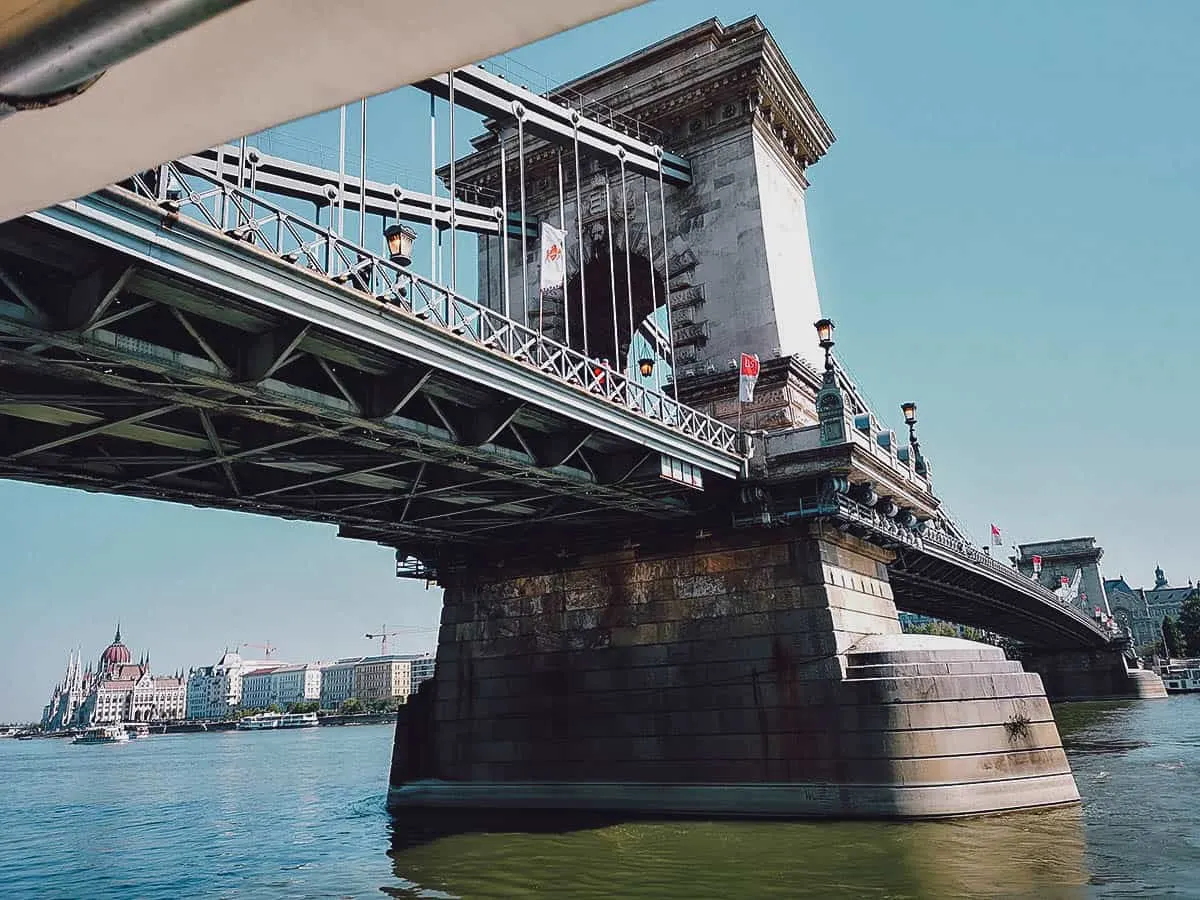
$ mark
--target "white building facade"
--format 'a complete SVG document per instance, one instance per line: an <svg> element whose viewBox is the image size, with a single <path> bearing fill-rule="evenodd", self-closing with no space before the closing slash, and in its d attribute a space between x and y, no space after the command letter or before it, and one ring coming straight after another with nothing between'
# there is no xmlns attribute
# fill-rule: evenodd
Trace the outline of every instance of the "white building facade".
<svg viewBox="0 0 1200 900"><path fill-rule="evenodd" d="M226 651L215 665L196 668L191 671L187 680L187 718L199 720L213 719L218 720L227 718L242 706L242 681L244 673L262 668L270 668L278 665L271 661L243 660L237 652Z"/></svg>
<svg viewBox="0 0 1200 900"><path fill-rule="evenodd" d="M411 693L412 687L411 671L412 667L411 660L400 656L391 656L366 657L355 666L355 697L362 701L388 700L405 698Z"/></svg>
<svg viewBox="0 0 1200 900"><path fill-rule="evenodd" d="M407 657L411 664L411 693L416 693L421 683L433 678L435 671L435 657L431 652Z"/></svg>
<svg viewBox="0 0 1200 900"><path fill-rule="evenodd" d="M340 659L333 663L324 667L321 673L320 704L322 709L336 709L347 700L355 696L355 669L362 657Z"/></svg>
<svg viewBox="0 0 1200 900"><path fill-rule="evenodd" d="M284 666L271 673L271 689L273 698L272 702L284 706L294 703L316 701L320 699L321 685L322 665L315 663L300 665Z"/></svg>

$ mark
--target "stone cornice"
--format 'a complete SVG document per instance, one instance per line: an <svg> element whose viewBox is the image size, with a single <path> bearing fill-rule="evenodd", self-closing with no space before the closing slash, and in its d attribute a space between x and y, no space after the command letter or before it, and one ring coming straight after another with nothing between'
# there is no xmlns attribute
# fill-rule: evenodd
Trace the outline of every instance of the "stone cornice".
<svg viewBox="0 0 1200 900"><path fill-rule="evenodd" d="M664 146L686 157L690 147L737 128L752 127L776 147L781 157L792 164L801 184L805 184L804 170L818 161L836 139L767 29L753 16L727 28L714 18L564 85L551 94L583 93L589 100L662 131ZM498 182L495 133L475 139L476 152L458 163L466 178L493 184ZM527 169L554 163L557 154L540 141L528 141ZM567 180L571 181L573 172L568 165ZM494 132L499 123L489 122Z"/></svg>

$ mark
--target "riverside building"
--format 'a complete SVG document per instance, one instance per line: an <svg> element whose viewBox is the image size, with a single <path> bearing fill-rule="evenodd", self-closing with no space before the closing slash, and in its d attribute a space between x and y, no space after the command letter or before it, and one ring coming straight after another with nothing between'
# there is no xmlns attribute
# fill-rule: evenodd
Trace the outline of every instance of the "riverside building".
<svg viewBox="0 0 1200 900"><path fill-rule="evenodd" d="M148 653L134 662L129 648L123 643L118 625L113 642L102 651L96 668L83 667L79 653L70 653L64 679L56 685L43 712L42 729L49 732L106 723L175 721L184 718L186 709L186 687L182 672L169 675L152 675Z"/></svg>
<svg viewBox="0 0 1200 900"><path fill-rule="evenodd" d="M271 661L245 660L236 652L226 650L216 664L192 669L187 679L187 719L225 719L242 706L243 692L243 676L248 672L271 668L280 665Z"/></svg>
<svg viewBox="0 0 1200 900"><path fill-rule="evenodd" d="M355 669L364 657L341 658L334 663L324 667L321 673L320 704L322 709L336 709L343 703L354 696L355 682Z"/></svg>

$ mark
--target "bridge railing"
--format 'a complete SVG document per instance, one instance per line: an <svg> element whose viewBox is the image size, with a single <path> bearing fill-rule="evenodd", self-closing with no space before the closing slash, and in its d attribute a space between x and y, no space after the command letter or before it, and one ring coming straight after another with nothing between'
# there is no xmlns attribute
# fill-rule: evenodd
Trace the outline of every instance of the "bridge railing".
<svg viewBox="0 0 1200 900"><path fill-rule="evenodd" d="M687 406L578 351L343 238L329 228L306 219L273 202L178 160L134 176L119 185L198 223L263 249L290 263L372 296L381 302L517 362L534 367L546 375L632 411L717 450L739 457L745 455L736 429Z"/></svg>
<svg viewBox="0 0 1200 900"><path fill-rule="evenodd" d="M1010 567L1005 565L970 545L952 536L928 529L920 538L926 543L934 544L987 570L1026 592L1038 596L1046 602L1055 604L1072 616L1101 631L1105 630L1092 616L1070 604L1063 603L1055 593Z"/></svg>
<svg viewBox="0 0 1200 900"><path fill-rule="evenodd" d="M920 550L934 544L960 560L970 563L1027 594L1035 596L1062 609L1069 615L1098 632L1107 633L1116 638L1117 634L1107 629L1085 612L1069 604L1064 604L1053 592L956 537L930 528L913 530L844 494L826 495L819 504L810 510L809 515L823 516L832 514L844 521L857 523L870 531L896 542Z"/></svg>

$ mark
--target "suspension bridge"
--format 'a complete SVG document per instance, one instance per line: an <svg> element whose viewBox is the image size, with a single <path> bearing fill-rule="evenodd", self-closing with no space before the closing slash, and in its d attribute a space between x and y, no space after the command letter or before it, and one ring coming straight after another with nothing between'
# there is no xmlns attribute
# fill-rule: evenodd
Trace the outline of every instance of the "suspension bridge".
<svg viewBox="0 0 1200 900"><path fill-rule="evenodd" d="M430 98L430 188L371 181L366 164L367 104L361 103L362 163L356 175L345 166L347 110L340 115L337 171L262 153L246 138L144 169L105 189L0 223L0 477L335 524L342 535L396 547L398 574L436 580L446 588L436 679L400 721L392 788L396 805L566 805L712 812L724 809L710 782L731 783L749 812L937 815L1069 802L1076 797L1040 681L993 647L900 636L895 606L1005 633L1036 649L1040 666L1103 674L1101 692L1141 695L1145 682L1126 673L1124 636L1032 579L974 549L943 509L913 429L907 442L885 427L832 356L832 325L820 315L805 234L803 187L834 138L761 22L752 19L727 27L712 19L544 97L474 65L414 84ZM738 373L722 364L750 342L765 354L758 406L738 403ZM457 109L483 117L484 131L467 157L454 153ZM457 286L459 242L475 251L477 290ZM684 779L661 803L622 786ZM960 720L975 748L963 758L951 735L924 732ZM438 157L437 103L446 103L452 140ZM787 269L763 267L783 245L794 258ZM727 202L754 187L759 207ZM421 241L429 252L429 274L417 271ZM770 799L760 789L782 780L790 786Z"/></svg>

